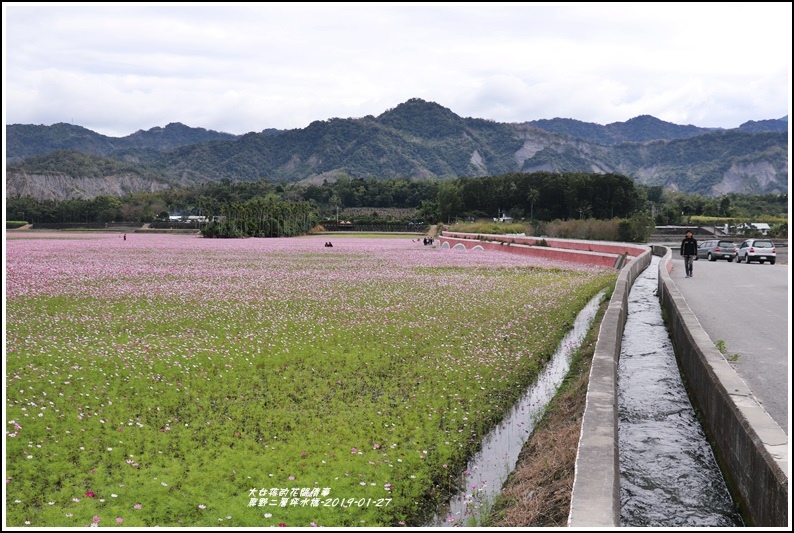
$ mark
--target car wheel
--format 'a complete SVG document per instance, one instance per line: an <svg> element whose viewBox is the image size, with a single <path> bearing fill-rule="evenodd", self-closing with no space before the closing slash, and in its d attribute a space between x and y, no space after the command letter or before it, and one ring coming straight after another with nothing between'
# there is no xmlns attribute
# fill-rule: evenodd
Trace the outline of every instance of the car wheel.
<svg viewBox="0 0 794 533"><path fill-rule="evenodd" d="M770 264L773 265L775 264L775 260L770 260Z"/></svg>
<svg viewBox="0 0 794 533"><path fill-rule="evenodd" d="M751 263L751 259L749 255L745 256L745 261L748 265L749 264Z"/></svg>
<svg viewBox="0 0 794 533"><path fill-rule="evenodd" d="M733 257L731 257L726 260L729 262L733 262Z"/></svg>
<svg viewBox="0 0 794 533"><path fill-rule="evenodd" d="M760 260L759 263L763 265L765 261L764 260Z"/></svg>
<svg viewBox="0 0 794 533"><path fill-rule="evenodd" d="M707 255L707 259L710 261L714 261L712 254L709 252Z"/></svg>

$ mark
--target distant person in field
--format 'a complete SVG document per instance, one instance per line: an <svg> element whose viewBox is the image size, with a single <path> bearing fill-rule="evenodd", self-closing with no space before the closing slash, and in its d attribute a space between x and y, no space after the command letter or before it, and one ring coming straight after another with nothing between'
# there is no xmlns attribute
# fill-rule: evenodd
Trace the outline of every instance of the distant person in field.
<svg viewBox="0 0 794 533"><path fill-rule="evenodd" d="M123 236L123 240L126 241L127 237L126 232Z"/></svg>

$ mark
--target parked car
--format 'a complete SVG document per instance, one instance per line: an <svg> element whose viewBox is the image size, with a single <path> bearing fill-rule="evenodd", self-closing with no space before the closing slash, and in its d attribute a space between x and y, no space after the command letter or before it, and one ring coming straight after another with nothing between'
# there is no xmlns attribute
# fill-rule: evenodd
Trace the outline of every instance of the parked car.
<svg viewBox="0 0 794 533"><path fill-rule="evenodd" d="M707 259L710 261L715 261L719 259L723 259L732 262L737 255L738 250L733 242L724 240L706 240L699 243L697 251L697 257L700 258Z"/></svg>
<svg viewBox="0 0 794 533"><path fill-rule="evenodd" d="M767 239L748 239L743 242L738 249L737 262L745 261L749 263L756 260L762 264L768 260L771 264L775 264L776 258L776 249L773 243Z"/></svg>

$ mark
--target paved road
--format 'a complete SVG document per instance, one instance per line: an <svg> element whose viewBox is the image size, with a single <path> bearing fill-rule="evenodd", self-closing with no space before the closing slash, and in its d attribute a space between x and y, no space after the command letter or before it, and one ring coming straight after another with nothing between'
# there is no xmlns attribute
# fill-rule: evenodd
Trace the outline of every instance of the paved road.
<svg viewBox="0 0 794 533"><path fill-rule="evenodd" d="M791 307L789 287L789 264L751 264L722 261L710 262L702 259L694 263L692 278L685 278L683 261L674 247L671 277L706 332L714 342L724 341L727 357L736 359L731 364L762 406L788 435L789 403L791 396L791 350L790 319Z"/></svg>

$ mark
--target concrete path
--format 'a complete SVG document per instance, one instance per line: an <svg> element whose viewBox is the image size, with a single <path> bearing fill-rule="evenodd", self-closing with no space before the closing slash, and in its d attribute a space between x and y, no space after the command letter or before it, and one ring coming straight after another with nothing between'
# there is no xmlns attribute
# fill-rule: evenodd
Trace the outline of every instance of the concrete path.
<svg viewBox="0 0 794 533"><path fill-rule="evenodd" d="M671 277L705 331L715 344L722 341L726 357L761 405L788 435L791 390L790 275L788 264L729 263L725 261L710 262L702 259L694 263L693 278L685 278L682 259L674 249Z"/></svg>

